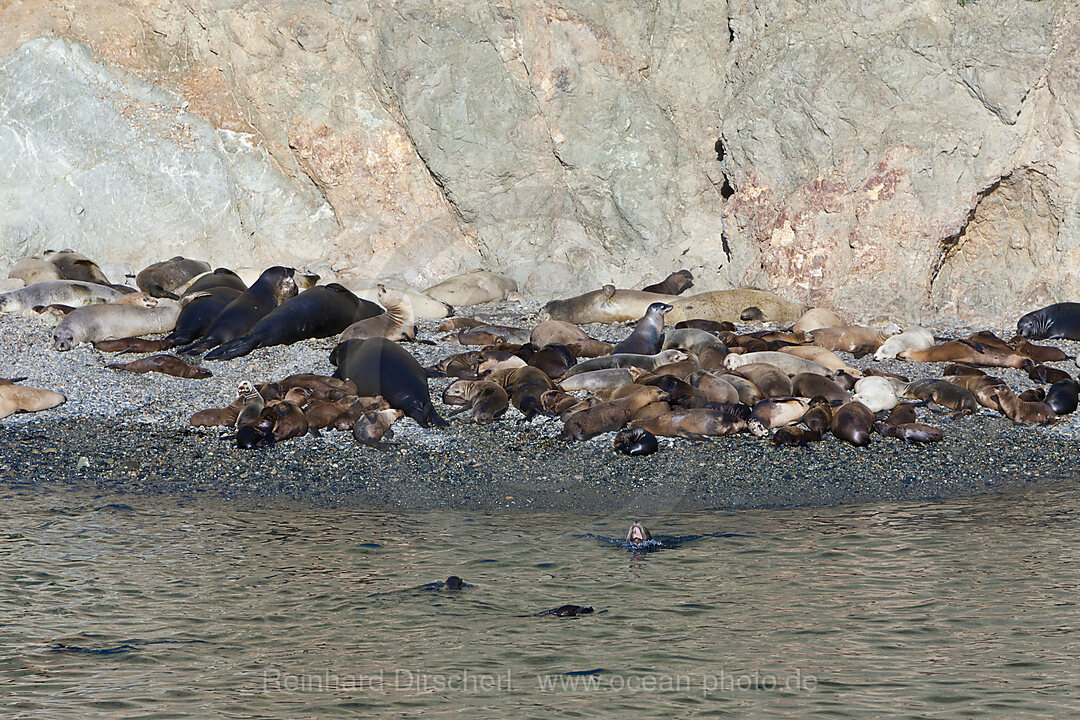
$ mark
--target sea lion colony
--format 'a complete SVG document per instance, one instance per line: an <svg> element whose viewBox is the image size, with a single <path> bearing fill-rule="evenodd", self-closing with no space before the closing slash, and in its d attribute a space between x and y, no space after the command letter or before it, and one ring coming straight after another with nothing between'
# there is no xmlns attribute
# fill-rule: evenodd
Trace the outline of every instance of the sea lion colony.
<svg viewBox="0 0 1080 720"><path fill-rule="evenodd" d="M451 378L441 398L453 420L479 424L501 421L512 406L526 423L540 416L560 419L563 441L583 441L612 431L616 450L633 456L657 450L657 435L698 440L748 432L780 445L805 445L832 436L858 446L869 444L874 433L911 442L935 442L944 437L940 429L917 422L915 407L964 416L985 407L1017 423L1049 423L1077 408L1078 383L1069 373L1041 364L1068 359L1060 349L1030 343L1047 336L1080 339L1080 304L1062 303L1021 316L1017 335L1006 342L988 332L942 341L923 328L870 328L850 325L830 310L805 307L764 291L747 289L678 295L693 284L690 272L681 271L644 291L604 289L547 304L534 328L494 325L466 317L451 317L436 328L445 341L471 347L423 369L401 342L416 342L414 302L425 303L422 294L378 287L379 306L335 282L323 286L280 265L254 275L250 287L233 271L178 257L146 268L136 276L141 290L109 283L93 261L69 250L19 261L10 276L31 283L0 296L0 310L56 319L53 348L63 352L84 341L105 352L155 353L130 363L109 363L108 368L133 372L162 372L192 380L212 376L210 369L162 351L226 361L266 346L337 336L330 358L335 375L302 374L241 385L232 405L196 412L190 425L230 427L238 447L256 448L328 429L352 432L358 443L378 448L393 435L393 424L406 415L425 428L446 425L431 399L428 377ZM470 302L502 299L513 284L476 271L436 286L436 294ZM874 369L852 367L839 353L919 363L944 363L940 377L915 379ZM5 413L42 410L63 402L63 396L7 383ZM625 321L636 323L615 345L589 336L578 324ZM1018 393L992 373L993 368L1022 368L1038 386ZM784 328L737 332L734 321L762 316Z"/></svg>

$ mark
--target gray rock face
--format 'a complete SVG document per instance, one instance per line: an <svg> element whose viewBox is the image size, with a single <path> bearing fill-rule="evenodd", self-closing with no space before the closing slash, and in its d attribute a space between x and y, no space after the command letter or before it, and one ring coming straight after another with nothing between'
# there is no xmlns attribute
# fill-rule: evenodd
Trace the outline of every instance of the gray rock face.
<svg viewBox="0 0 1080 720"><path fill-rule="evenodd" d="M29 0L0 12L10 34L0 41L0 169L0 265L45 247L72 246L100 260L144 264L180 253L217 263L326 262L341 279L391 277L423 287L479 266L510 275L527 295L565 296L608 283L635 288L685 266L701 291L748 285L774 290L792 301L832 307L856 319L1000 321L1051 301L1080 299L1080 26L1072 0L867 2L782 0L499 2L312 3L288 0L143 0L131 7L95 2L57 15L45 0ZM69 40L31 39L47 32L86 43L97 59Z"/></svg>

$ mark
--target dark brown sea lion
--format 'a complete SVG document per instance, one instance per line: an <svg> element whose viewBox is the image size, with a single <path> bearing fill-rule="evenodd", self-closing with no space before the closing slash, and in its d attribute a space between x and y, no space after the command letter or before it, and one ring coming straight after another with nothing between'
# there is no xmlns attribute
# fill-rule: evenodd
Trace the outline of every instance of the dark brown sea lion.
<svg viewBox="0 0 1080 720"><path fill-rule="evenodd" d="M57 267L64 279L103 285L110 285L109 281L96 263L85 256L71 250L66 249L61 251L46 250L43 254L43 259Z"/></svg>
<svg viewBox="0 0 1080 720"><path fill-rule="evenodd" d="M667 398L667 394L657 386L639 386L632 394L606 402L602 402L592 407L574 413L566 418L560 439L567 441L575 440L580 441L587 440L600 434L621 429L636 412L647 405Z"/></svg>
<svg viewBox="0 0 1080 720"><path fill-rule="evenodd" d="M166 339L153 340L139 337L130 337L117 340L106 340L93 343L94 348L102 352L115 353L141 353L160 352L171 348L171 342Z"/></svg>
<svg viewBox="0 0 1080 720"><path fill-rule="evenodd" d="M859 401L851 401L843 405L833 413L831 430L835 436L855 446L864 446L870 443L871 432L874 426L875 419L873 413Z"/></svg>
<svg viewBox="0 0 1080 720"><path fill-rule="evenodd" d="M553 344L545 347L532 354L526 363L541 370L553 380L560 378L576 363L576 359L567 346L559 344Z"/></svg>
<svg viewBox="0 0 1080 720"><path fill-rule="evenodd" d="M973 413L978 410L979 404L973 393L965 388L943 379L928 378L914 381L897 393L898 397L927 401L932 401L943 407L962 413Z"/></svg>
<svg viewBox="0 0 1080 720"><path fill-rule="evenodd" d="M876 351L889 336L889 333L877 329L859 326L844 326L840 327L821 328L810 331L813 344L834 351L843 351L855 354L864 354Z"/></svg>
<svg viewBox="0 0 1080 720"><path fill-rule="evenodd" d="M810 398L817 396L823 396L831 402L843 403L850 399L850 393L833 379L813 373L799 373L791 377L792 395Z"/></svg>
<svg viewBox="0 0 1080 720"><path fill-rule="evenodd" d="M1031 402L1020 400L1012 390L1007 387L1002 387L997 390L998 400L1005 415L1016 424L1037 423L1043 424L1055 421L1057 417L1052 408L1045 402Z"/></svg>
<svg viewBox="0 0 1080 720"><path fill-rule="evenodd" d="M1050 305L1022 316L1017 323L1017 334L1030 340L1036 340L1050 338L1064 338L1074 340L1080 340L1080 303L1069 302Z"/></svg>
<svg viewBox="0 0 1080 720"><path fill-rule="evenodd" d="M1039 363L1066 361L1070 358L1062 349L1050 346L1038 346L1031 343L1021 336L1017 335L1007 342L1012 348Z"/></svg>
<svg viewBox="0 0 1080 720"><path fill-rule="evenodd" d="M816 442L822 440L822 433L819 431L806 429L793 426L786 426L778 429L772 436L771 441L774 445L783 446L797 446L802 447L812 442Z"/></svg>
<svg viewBox="0 0 1080 720"><path fill-rule="evenodd" d="M1046 383L1053 383L1071 379L1071 375L1062 370L1044 365L1038 365L1028 370L1028 378L1035 382Z"/></svg>
<svg viewBox="0 0 1080 720"><path fill-rule="evenodd" d="M690 271L683 269L672 273L664 280L659 283L653 284L642 288L642 292L656 293L670 295L679 295L689 288L693 286L693 276Z"/></svg>
<svg viewBox="0 0 1080 720"><path fill-rule="evenodd" d="M370 338L365 340L350 340L336 346L330 356L330 363L336 366L334 377L341 379L351 379L356 385L358 395L369 396L381 395L393 407L401 410L425 428L431 425L446 426L446 421L439 416L432 405L425 371L410 353L397 344L384 338Z"/></svg>
<svg viewBox="0 0 1080 720"><path fill-rule="evenodd" d="M451 317L443 321L435 330L437 332L449 332L464 329L477 327L486 324L473 318L459 317Z"/></svg>
<svg viewBox="0 0 1080 720"><path fill-rule="evenodd" d="M657 417L632 421L630 428L642 428L657 436L678 437L702 440L712 437L724 436L746 430L747 424L745 418L737 414L712 408L678 409Z"/></svg>
<svg viewBox="0 0 1080 720"><path fill-rule="evenodd" d="M612 354L625 353L629 354L652 355L658 353L662 348L664 337L664 315L672 309L671 305L659 302L650 304L644 315L637 323L631 334L624 340L613 347Z"/></svg>
<svg viewBox="0 0 1080 720"><path fill-rule="evenodd" d="M809 407L800 420L810 431L822 436L827 432L831 431L833 411L829 401L824 396L817 396L810 400Z"/></svg>
<svg viewBox="0 0 1080 720"><path fill-rule="evenodd" d="M1046 393L1044 401L1059 417L1074 412L1078 405L1078 392L1080 392L1080 385L1072 378L1053 383Z"/></svg>
<svg viewBox="0 0 1080 720"><path fill-rule="evenodd" d="M306 417L300 407L289 401L279 401L267 406L266 410L270 411L274 417L272 432L276 443L291 438L305 436L309 431L309 426Z"/></svg>
<svg viewBox="0 0 1080 720"><path fill-rule="evenodd" d="M182 378L201 379L212 377L212 372L204 368L194 366L175 356L164 354L139 359L125 364L108 364L107 368L137 373L156 372Z"/></svg>
<svg viewBox="0 0 1080 720"><path fill-rule="evenodd" d="M205 334L201 339L180 349L179 354L198 354L245 335L259 321L284 302L297 294L294 269L276 265L264 271L255 283L226 306L219 314Z"/></svg>
<svg viewBox="0 0 1080 720"><path fill-rule="evenodd" d="M425 369L429 376L435 377L443 375L450 377L470 379L475 379L479 377L480 351L475 350L449 356Z"/></svg>
<svg viewBox="0 0 1080 720"><path fill-rule="evenodd" d="M736 332L736 326L732 323L728 321L718 321L702 319L691 319L678 322L673 326L677 329L698 329L713 333L726 332Z"/></svg>
<svg viewBox="0 0 1080 720"><path fill-rule="evenodd" d="M307 404L302 407L310 429L320 430L331 426L335 420L348 410L356 400L355 396L346 396L335 401L319 399L310 399Z"/></svg>
<svg viewBox="0 0 1080 720"><path fill-rule="evenodd" d="M657 439L653 434L642 428L622 429L616 433L613 443L613 448L620 453L631 456L649 455L657 451L658 447ZM627 541L633 544L639 544L652 539L647 529L636 522L631 528ZM645 532L635 533L635 528L639 528Z"/></svg>

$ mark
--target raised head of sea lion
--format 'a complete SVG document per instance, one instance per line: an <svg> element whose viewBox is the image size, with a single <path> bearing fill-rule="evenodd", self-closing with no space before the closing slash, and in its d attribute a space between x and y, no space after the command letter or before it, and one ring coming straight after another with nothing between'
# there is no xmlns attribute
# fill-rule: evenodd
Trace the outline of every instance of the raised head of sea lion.
<svg viewBox="0 0 1080 720"><path fill-rule="evenodd" d="M380 314L359 319L344 329L339 336L338 342L353 339L365 339L371 337L383 337L395 341L416 341L415 316L409 296L399 291L390 289L380 283L378 299L385 311Z"/></svg>
<svg viewBox="0 0 1080 720"><path fill-rule="evenodd" d="M653 540L651 533L640 521L634 521L628 531L626 541L632 545L640 545Z"/></svg>
<svg viewBox="0 0 1080 720"><path fill-rule="evenodd" d="M403 416L402 411L395 408L376 411L369 411L361 415L352 426L352 433L357 442L378 449L383 449L382 440L395 437L391 425Z"/></svg>
<svg viewBox="0 0 1080 720"><path fill-rule="evenodd" d="M671 305L659 302L650 304L644 315L637 323L633 331L628 337L613 348L613 353L627 353L647 355L658 353L662 348L664 337L663 329L664 325L664 315L672 309Z"/></svg>
<svg viewBox="0 0 1080 720"><path fill-rule="evenodd" d="M667 278L659 283L653 284L642 288L642 292L656 293L670 295L680 295L686 290L693 286L693 276L690 271L683 269L671 273Z"/></svg>
<svg viewBox="0 0 1080 720"><path fill-rule="evenodd" d="M620 453L631 456L649 455L657 451L658 443L656 438L653 434L642 428L634 428L632 429L622 429L617 432L613 441L613 448ZM628 541L632 544L639 544L652 539L647 529L635 522L628 535ZM631 538L639 526L643 533L639 531L636 535L641 539L636 539Z"/></svg>

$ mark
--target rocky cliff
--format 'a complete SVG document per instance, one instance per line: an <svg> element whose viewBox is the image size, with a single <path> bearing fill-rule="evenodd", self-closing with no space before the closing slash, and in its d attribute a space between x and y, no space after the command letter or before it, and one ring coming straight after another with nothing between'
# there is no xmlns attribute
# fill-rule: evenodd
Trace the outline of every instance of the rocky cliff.
<svg viewBox="0 0 1080 720"><path fill-rule="evenodd" d="M862 318L1000 320L1049 301L1080 298L1080 22L1072 0L911 1L699 0L532 2L229 0L83 0L76 3L24 0L0 5L0 264L47 248L74 247L94 257L140 265L181 253L222 264L327 263L346 278L395 276L420 286L480 265L509 275L539 299L613 283L629 287L681 267L692 269L702 290L750 284Z"/></svg>

